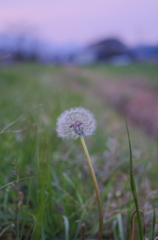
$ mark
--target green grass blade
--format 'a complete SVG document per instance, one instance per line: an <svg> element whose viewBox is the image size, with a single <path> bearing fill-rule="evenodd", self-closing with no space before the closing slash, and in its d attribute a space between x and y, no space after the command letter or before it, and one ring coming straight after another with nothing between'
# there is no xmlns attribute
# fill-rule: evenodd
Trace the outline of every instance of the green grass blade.
<svg viewBox="0 0 158 240"><path fill-rule="evenodd" d="M0 186L0 191L3 187L4 188L13 184L14 183L18 182L17 181L17 180L15 180L6 184L1 187ZM28 179L35 178L33 177L25 177L27 178L22 178L18 180L18 181L21 181Z"/></svg>
<svg viewBox="0 0 158 240"><path fill-rule="evenodd" d="M154 212L153 216L153 220L152 231L152 235L151 240L154 240L155 231L156 219L155 209L153 205L153 212Z"/></svg>
<svg viewBox="0 0 158 240"><path fill-rule="evenodd" d="M69 221L67 217L65 216L63 216L65 228L65 240L69 240Z"/></svg>
<svg viewBox="0 0 158 240"><path fill-rule="evenodd" d="M127 132L128 138L129 147L130 157L130 181L131 189L135 205L137 213L138 221L140 236L141 240L143 240L142 222L141 219L139 210L138 197L136 187L134 176L133 162L132 149L131 144L129 131L127 121L125 117L125 119Z"/></svg>
<svg viewBox="0 0 158 240"><path fill-rule="evenodd" d="M0 132L0 134L6 133L5 132L6 130L15 124L19 121L24 117L24 114L23 114L15 120L10 123L3 128Z"/></svg>
<svg viewBox="0 0 158 240"><path fill-rule="evenodd" d="M118 226L119 230L120 240L125 240L124 236L123 225L122 216L120 213L117 217Z"/></svg>

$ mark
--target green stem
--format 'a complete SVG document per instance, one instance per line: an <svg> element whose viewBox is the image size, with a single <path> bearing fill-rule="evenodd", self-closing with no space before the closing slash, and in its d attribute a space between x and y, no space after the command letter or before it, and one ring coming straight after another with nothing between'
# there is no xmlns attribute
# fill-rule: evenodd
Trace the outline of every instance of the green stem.
<svg viewBox="0 0 158 240"><path fill-rule="evenodd" d="M138 222L140 235L140 239L142 240L144 239L143 236L142 223L140 215L139 205L138 200L138 196L137 192L136 187L134 176L134 172L133 161L132 149L131 144L129 131L128 126L126 119L125 118L126 124L126 126L128 138L129 147L130 157L130 183L133 197L137 213Z"/></svg>
<svg viewBox="0 0 158 240"><path fill-rule="evenodd" d="M103 226L103 214L101 200L98 186L96 178L92 164L90 158L89 153L86 146L84 139L85 138L80 138L81 142L86 158L88 165L91 175L95 190L96 194L97 201L98 205L99 217L99 227L98 240L102 240Z"/></svg>

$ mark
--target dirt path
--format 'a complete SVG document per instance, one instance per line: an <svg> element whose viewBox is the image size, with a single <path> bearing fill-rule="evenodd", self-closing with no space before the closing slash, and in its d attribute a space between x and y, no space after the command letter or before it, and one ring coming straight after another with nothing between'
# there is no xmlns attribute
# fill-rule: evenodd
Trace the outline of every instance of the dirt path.
<svg viewBox="0 0 158 240"><path fill-rule="evenodd" d="M76 75L77 74L84 77L89 79L92 83L92 87L95 88L95 92L101 96L109 102L115 108L120 112L125 114L128 120L133 123L138 127L144 129L147 133L153 137L158 138L158 91L146 80L138 78L132 79L107 79L102 75L91 70L83 69L70 68L69 71Z"/></svg>

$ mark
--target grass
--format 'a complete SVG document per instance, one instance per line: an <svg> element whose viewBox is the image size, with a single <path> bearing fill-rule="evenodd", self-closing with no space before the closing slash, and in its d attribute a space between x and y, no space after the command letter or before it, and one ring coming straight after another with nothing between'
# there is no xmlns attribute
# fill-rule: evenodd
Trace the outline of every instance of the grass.
<svg viewBox="0 0 158 240"><path fill-rule="evenodd" d="M37 64L21 64L0 69L0 83L2 91L0 97L0 135L1 139L0 150L1 155L0 162L0 186L9 185L1 189L0 196L0 219L2 240L11 239L23 240L34 239L40 240L80 239L80 232L82 224L86 224L86 236L90 239L97 239L98 217L94 191L89 173L79 141L63 141L56 136L56 120L60 113L69 108L79 106L86 108L93 112L98 122L96 134L86 140L97 177L102 197L104 220L104 239L128 239L130 233L129 228L132 214L135 210L131 194L128 168L129 164L129 155L127 133L124 119L112 110L102 97L97 94L93 85L88 77L83 76L83 69L68 68L57 66L45 66ZM153 212L152 205L156 205L157 197L157 149L157 143L129 125L132 145L135 177L141 209L145 211L145 217L147 225L147 238L151 237ZM95 67L91 70L109 75L115 74L111 67ZM156 73L154 69L152 73L147 73L155 76ZM148 69L144 67L144 75ZM122 75L125 70L121 67ZM118 67L115 72L117 76Z"/></svg>
<svg viewBox="0 0 158 240"><path fill-rule="evenodd" d="M103 65L105 64L100 65L88 66L91 68L95 70L106 74L106 76L115 77L123 77L130 78L128 77L144 78L150 80L154 83L158 83L158 77L157 79L158 74L157 70L158 64L153 62L154 63L134 63L129 65L123 66Z"/></svg>

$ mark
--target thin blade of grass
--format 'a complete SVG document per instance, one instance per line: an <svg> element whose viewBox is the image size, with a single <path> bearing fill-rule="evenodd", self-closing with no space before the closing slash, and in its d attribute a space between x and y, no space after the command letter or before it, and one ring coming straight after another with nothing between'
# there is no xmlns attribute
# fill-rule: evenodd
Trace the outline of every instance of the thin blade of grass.
<svg viewBox="0 0 158 240"><path fill-rule="evenodd" d="M8 226L5 228L0 232L0 236L2 236L7 230L11 228L10 224L9 226Z"/></svg>
<svg viewBox="0 0 158 240"><path fill-rule="evenodd" d="M126 212L127 212L127 209L125 209L121 211L120 212L115 214L103 222L104 225L107 225L105 224L112 222L115 218L116 220L117 216ZM87 231L87 234L91 234L97 231L98 227L98 223L96 223L96 224L91 230Z"/></svg>
<svg viewBox="0 0 158 240"><path fill-rule="evenodd" d="M64 215L63 216L65 228L65 240L69 240L69 222L68 218Z"/></svg>
<svg viewBox="0 0 158 240"><path fill-rule="evenodd" d="M155 209L153 205L153 214L154 212L153 216L153 220L152 231L152 235L151 239L154 240L155 231L156 219Z"/></svg>
<svg viewBox="0 0 158 240"><path fill-rule="evenodd" d="M67 182L74 188L76 188L75 184L74 183L66 173L63 173L63 175Z"/></svg>
<svg viewBox="0 0 158 240"><path fill-rule="evenodd" d="M117 220L115 219L112 224L112 228L113 236L114 240L118 239L117 234Z"/></svg>
<svg viewBox="0 0 158 240"><path fill-rule="evenodd" d="M141 240L143 240L143 236L142 225L139 209L138 198L136 187L134 176L133 161L132 149L131 144L129 130L126 118L125 119L125 120L127 132L129 146L130 160L130 181L131 189L135 205L137 213L138 221L140 236Z"/></svg>
<svg viewBox="0 0 158 240"><path fill-rule="evenodd" d="M15 124L23 118L25 114L23 114L20 116L15 120L4 127L0 132L0 134L6 133L5 132L6 130Z"/></svg>
<svg viewBox="0 0 158 240"><path fill-rule="evenodd" d="M5 185L1 187L0 186L0 190L5 187L12 185L12 184L17 182L17 180L15 180L11 182L6 184L7 185ZM18 179L18 181L22 181L28 179L35 178L33 177L28 177L24 178Z"/></svg>
<svg viewBox="0 0 158 240"><path fill-rule="evenodd" d="M120 240L125 240L124 236L123 225L122 216L120 213L117 217L118 226L119 230Z"/></svg>

